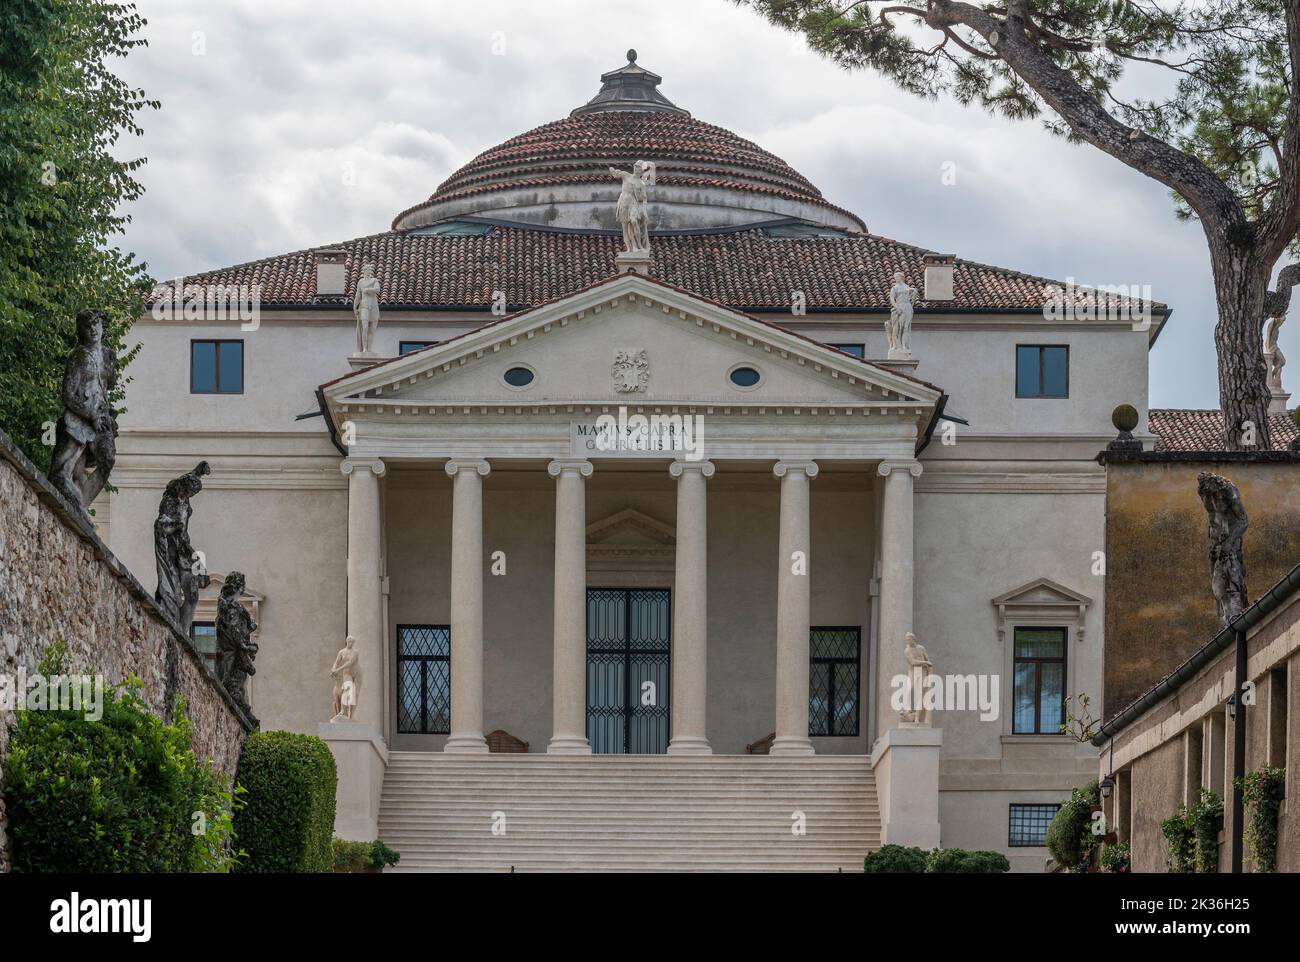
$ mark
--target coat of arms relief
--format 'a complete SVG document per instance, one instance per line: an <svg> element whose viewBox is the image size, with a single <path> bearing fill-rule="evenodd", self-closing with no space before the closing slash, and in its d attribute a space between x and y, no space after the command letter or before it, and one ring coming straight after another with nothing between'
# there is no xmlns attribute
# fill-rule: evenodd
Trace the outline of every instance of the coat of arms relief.
<svg viewBox="0 0 1300 962"><path fill-rule="evenodd" d="M648 385L649 373L648 351L642 349L633 351L616 351L611 368L611 376L615 391L624 394L645 391Z"/></svg>

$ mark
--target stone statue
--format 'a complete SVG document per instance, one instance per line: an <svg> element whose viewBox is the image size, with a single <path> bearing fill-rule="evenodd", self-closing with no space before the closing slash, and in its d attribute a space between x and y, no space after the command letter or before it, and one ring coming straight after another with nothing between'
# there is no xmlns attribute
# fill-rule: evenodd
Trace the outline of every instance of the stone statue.
<svg viewBox="0 0 1300 962"><path fill-rule="evenodd" d="M375 275L375 266L371 263L365 263L362 267L353 298L353 308L356 319L357 351L359 355L374 356L373 344L380 316L379 307L380 283Z"/></svg>
<svg viewBox="0 0 1300 962"><path fill-rule="evenodd" d="M1225 626L1244 610L1248 602L1244 568L1243 537L1248 526L1248 519L1235 484L1231 480L1206 472L1198 474L1198 494L1209 516L1208 530L1211 583L1220 623Z"/></svg>
<svg viewBox="0 0 1300 962"><path fill-rule="evenodd" d="M616 217L622 228L625 251L629 253L648 254L650 249L648 226L648 196L646 175L650 168L646 161L636 161L630 173L612 167L608 170L612 177L621 180L622 184L616 208Z"/></svg>
<svg viewBox="0 0 1300 962"><path fill-rule="evenodd" d="M256 724L247 700L246 689L247 678L255 673L253 662L259 646L251 640L251 635L258 627L240 600L246 584L244 575L236 570L228 574L221 588L217 608L217 670L218 680L232 698Z"/></svg>
<svg viewBox="0 0 1300 962"><path fill-rule="evenodd" d="M110 405L110 395L116 384L117 364L115 351L104 339L107 316L104 312L87 310L79 313L76 320L78 343L67 359L62 389L64 410L56 429L55 443L49 475L52 484L71 504L84 512L103 489L115 462L116 416Z"/></svg>
<svg viewBox="0 0 1300 962"><path fill-rule="evenodd" d="M333 682L333 705L334 715L330 722L352 721L358 698L361 677L358 654L355 649L355 637L347 636L345 647L338 652L331 671Z"/></svg>
<svg viewBox="0 0 1300 962"><path fill-rule="evenodd" d="M910 697L909 706L900 712L900 721L926 726L931 725L931 709L924 705L924 696L926 681L931 674L933 666L929 659L926 649L919 643L912 632L907 632L906 636L905 657L907 664Z"/></svg>
<svg viewBox="0 0 1300 962"><path fill-rule="evenodd" d="M908 285L902 272L896 272L893 277L895 282L889 293L889 302L891 306L890 318L886 323L886 333L889 345L888 359L911 359L910 339L914 309L914 304L918 297L918 290Z"/></svg>
<svg viewBox="0 0 1300 962"><path fill-rule="evenodd" d="M1265 347L1264 354L1268 365L1267 378L1267 384L1271 393L1276 394L1283 393L1281 373L1286 361L1278 343L1279 332L1286 318L1286 314L1272 317L1265 332Z"/></svg>
<svg viewBox="0 0 1300 962"><path fill-rule="evenodd" d="M201 461L193 470L168 483L160 503L158 515L154 525L154 542L158 583L154 599L159 607L174 618L183 632L189 634L200 590L208 586L210 582L203 556L194 550L189 538L188 525L192 512L190 499L202 489L201 478L211 473L207 461Z"/></svg>

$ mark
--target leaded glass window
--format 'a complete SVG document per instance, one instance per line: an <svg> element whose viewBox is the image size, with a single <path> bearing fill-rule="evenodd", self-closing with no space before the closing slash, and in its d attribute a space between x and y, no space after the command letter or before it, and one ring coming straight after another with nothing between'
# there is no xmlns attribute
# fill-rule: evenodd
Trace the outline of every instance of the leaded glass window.
<svg viewBox="0 0 1300 962"><path fill-rule="evenodd" d="M450 730L450 628L446 625L399 625L397 629L397 720L399 733L426 734L448 734Z"/></svg>
<svg viewBox="0 0 1300 962"><path fill-rule="evenodd" d="M809 716L810 736L857 736L859 731L860 627L812 627L810 635L810 693Z"/></svg>

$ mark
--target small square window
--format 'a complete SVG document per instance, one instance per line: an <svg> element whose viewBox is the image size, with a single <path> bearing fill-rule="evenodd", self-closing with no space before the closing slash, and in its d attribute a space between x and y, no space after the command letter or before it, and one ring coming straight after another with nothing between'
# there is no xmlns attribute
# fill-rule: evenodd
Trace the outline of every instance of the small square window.
<svg viewBox="0 0 1300 962"><path fill-rule="evenodd" d="M1017 345L1016 350L1016 398L1068 398L1069 389L1069 348L1065 345Z"/></svg>
<svg viewBox="0 0 1300 962"><path fill-rule="evenodd" d="M242 394L244 386L244 342L240 340L193 340L191 344L191 368L190 391L196 394Z"/></svg>
<svg viewBox="0 0 1300 962"><path fill-rule="evenodd" d="M828 345L833 348L858 358L865 358L865 345L861 343L833 343Z"/></svg>
<svg viewBox="0 0 1300 962"><path fill-rule="evenodd" d="M399 355L404 355L412 353L437 344L437 341L404 341L399 342Z"/></svg>
<svg viewBox="0 0 1300 962"><path fill-rule="evenodd" d="M1010 804L1008 847L1044 847L1048 827L1060 808L1060 804Z"/></svg>

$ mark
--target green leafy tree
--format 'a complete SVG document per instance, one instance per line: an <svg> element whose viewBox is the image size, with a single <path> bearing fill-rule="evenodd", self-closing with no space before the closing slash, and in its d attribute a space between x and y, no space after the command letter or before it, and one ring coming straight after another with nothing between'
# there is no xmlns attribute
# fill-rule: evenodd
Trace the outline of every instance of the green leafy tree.
<svg viewBox="0 0 1300 962"><path fill-rule="evenodd" d="M130 219L120 208L142 195L134 175L145 159L118 160L112 152L123 134L141 134L135 119L140 110L159 106L115 76L108 63L146 42L137 35L145 23L132 5L80 0L5 0L0 16L0 425L41 468L48 467L51 451L43 424L57 421L61 411L60 387L67 354L75 343L75 316L82 309L101 309L111 317L109 336L124 367L135 352L122 350L122 336L144 307L143 294L150 288L144 265L110 243ZM127 381L119 376L119 393Z"/></svg>
<svg viewBox="0 0 1300 962"><path fill-rule="evenodd" d="M1261 345L1264 321L1285 314L1293 285L1300 282L1300 263L1283 267L1274 292L1268 282L1289 248L1294 255L1300 219L1300 102L1294 80L1300 60L1300 10L1293 0L826 0L734 0L757 10L774 24L805 36L810 46L845 68L877 70L907 91L928 98L943 93L1013 119L1042 118L1051 131L1091 145L1172 190L1181 216L1199 219L1207 240L1217 299L1216 348L1226 447L1237 451L1253 443L1269 447L1267 374ZM1152 80L1164 93L1154 98L1130 94L1136 88L1152 89Z"/></svg>

